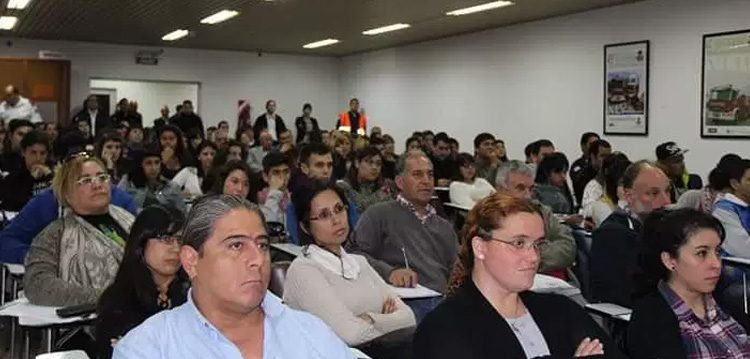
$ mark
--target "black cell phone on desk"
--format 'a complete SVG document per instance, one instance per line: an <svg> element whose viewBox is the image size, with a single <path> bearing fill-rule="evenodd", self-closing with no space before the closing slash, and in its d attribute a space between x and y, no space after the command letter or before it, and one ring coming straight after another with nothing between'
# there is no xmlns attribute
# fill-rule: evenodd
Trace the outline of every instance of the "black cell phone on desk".
<svg viewBox="0 0 750 359"><path fill-rule="evenodd" d="M80 316L84 316L92 314L96 312L96 303L89 303L83 304L70 306L57 309L56 312L57 315L62 318L67 318Z"/></svg>

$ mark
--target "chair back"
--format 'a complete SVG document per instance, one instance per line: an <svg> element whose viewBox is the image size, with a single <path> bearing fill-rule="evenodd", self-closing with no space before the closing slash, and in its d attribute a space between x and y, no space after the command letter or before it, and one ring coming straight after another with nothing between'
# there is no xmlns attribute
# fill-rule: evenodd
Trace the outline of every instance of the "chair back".
<svg viewBox="0 0 750 359"><path fill-rule="evenodd" d="M269 286L269 290L274 294L280 298L284 297L283 296L284 284L286 276L287 271L292 262L289 261L281 261L277 262L273 262L271 265L271 274Z"/></svg>

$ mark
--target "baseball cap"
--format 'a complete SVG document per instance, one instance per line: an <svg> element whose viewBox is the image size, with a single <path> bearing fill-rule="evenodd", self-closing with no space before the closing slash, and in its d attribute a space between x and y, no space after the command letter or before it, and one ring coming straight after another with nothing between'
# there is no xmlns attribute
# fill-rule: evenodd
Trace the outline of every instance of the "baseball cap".
<svg viewBox="0 0 750 359"><path fill-rule="evenodd" d="M656 147L656 155L658 160L665 160L674 157L680 157L684 155L689 150L680 148L675 142L669 141L671 142L666 142L661 144Z"/></svg>

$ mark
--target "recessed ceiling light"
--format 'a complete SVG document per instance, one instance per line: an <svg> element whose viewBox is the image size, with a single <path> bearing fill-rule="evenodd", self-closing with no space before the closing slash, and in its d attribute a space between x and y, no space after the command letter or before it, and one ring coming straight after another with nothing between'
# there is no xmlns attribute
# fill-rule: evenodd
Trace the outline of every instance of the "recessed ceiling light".
<svg viewBox="0 0 750 359"><path fill-rule="evenodd" d="M7 7L9 9L16 9L21 10L23 9L29 4L30 0L9 0Z"/></svg>
<svg viewBox="0 0 750 359"><path fill-rule="evenodd" d="M225 21L238 15L240 12L233 10L227 10L225 9L207 17L203 18L200 22L204 24L216 24Z"/></svg>
<svg viewBox="0 0 750 359"><path fill-rule="evenodd" d="M304 44L302 48L311 49L332 45L341 42L337 39L333 39L329 38L330 39L327 39L315 42L309 43L305 45Z"/></svg>
<svg viewBox="0 0 750 359"><path fill-rule="evenodd" d="M0 19L0 29L5 30L10 30L14 27L17 22L18 18L13 16L1 16Z"/></svg>
<svg viewBox="0 0 750 359"><path fill-rule="evenodd" d="M515 4L511 1L494 1L470 7L447 12L446 15L457 16L470 14L478 12L490 10L513 5Z"/></svg>
<svg viewBox="0 0 750 359"><path fill-rule="evenodd" d="M173 41L179 39L188 35L190 31L183 29L178 29L167 34L162 37L162 40L167 41Z"/></svg>
<svg viewBox="0 0 750 359"><path fill-rule="evenodd" d="M394 31L405 29L410 27L412 25L402 23L398 23L396 24L390 25L363 31L362 34L367 35L375 35L384 33Z"/></svg>

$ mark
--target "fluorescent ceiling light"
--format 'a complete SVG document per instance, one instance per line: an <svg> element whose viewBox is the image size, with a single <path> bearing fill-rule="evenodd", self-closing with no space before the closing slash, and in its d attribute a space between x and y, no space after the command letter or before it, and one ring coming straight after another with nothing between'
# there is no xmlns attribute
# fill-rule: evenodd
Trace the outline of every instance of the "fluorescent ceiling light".
<svg viewBox="0 0 750 359"><path fill-rule="evenodd" d="M490 10L513 5L515 4L511 1L495 1L470 7L447 12L446 15L457 16L470 14L478 12Z"/></svg>
<svg viewBox="0 0 750 359"><path fill-rule="evenodd" d="M311 49L332 45L337 43L341 41L334 39L328 38L330 39L327 39L315 42L309 43L305 45L304 44L302 48Z"/></svg>
<svg viewBox="0 0 750 359"><path fill-rule="evenodd" d="M16 9L21 10L23 9L29 4L30 0L9 0L7 7L9 9Z"/></svg>
<svg viewBox="0 0 750 359"><path fill-rule="evenodd" d="M13 16L1 16L0 19L0 29L5 30L10 30L14 27L17 22L18 18Z"/></svg>
<svg viewBox="0 0 750 359"><path fill-rule="evenodd" d="M240 12L233 10L227 10L225 9L207 17L203 18L200 22L204 24L216 24L225 21L238 15Z"/></svg>
<svg viewBox="0 0 750 359"><path fill-rule="evenodd" d="M161 40L168 41L173 41L179 39L188 35L190 31L183 29L178 29L163 36Z"/></svg>
<svg viewBox="0 0 750 359"><path fill-rule="evenodd" d="M395 24L363 31L362 34L367 35L375 35L388 32L409 28L411 25L402 23L399 23Z"/></svg>

